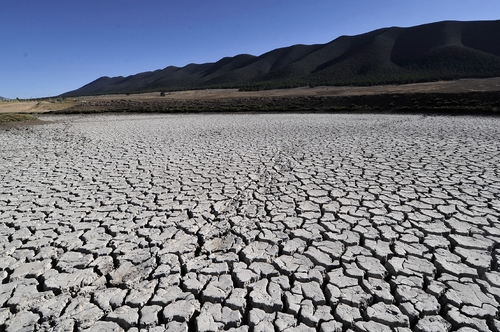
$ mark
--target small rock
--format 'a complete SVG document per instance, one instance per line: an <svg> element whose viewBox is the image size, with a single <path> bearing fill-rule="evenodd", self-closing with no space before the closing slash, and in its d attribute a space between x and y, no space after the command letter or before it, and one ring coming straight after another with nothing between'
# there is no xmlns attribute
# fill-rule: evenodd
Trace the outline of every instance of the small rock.
<svg viewBox="0 0 500 332"><path fill-rule="evenodd" d="M408 317L402 314L400 310L395 305L382 303L376 303L366 309L366 313L367 317L371 320L388 326L395 327L410 327L410 323Z"/></svg>
<svg viewBox="0 0 500 332"><path fill-rule="evenodd" d="M64 319L62 319L57 321L55 325L52 329L51 332L61 332L74 331L76 323L75 320L68 318ZM94 325L92 325L87 328L90 328Z"/></svg>
<svg viewBox="0 0 500 332"><path fill-rule="evenodd" d="M275 324L277 328L280 332L288 328L297 326L297 321L294 315L284 313L280 312L277 312L277 314L276 319L274 324Z"/></svg>
<svg viewBox="0 0 500 332"><path fill-rule="evenodd" d="M125 299L125 304L131 307L137 308L142 307L149 301L153 294L158 283L158 280L147 281L149 280L144 280L137 285L132 289L130 291L128 295Z"/></svg>
<svg viewBox="0 0 500 332"><path fill-rule="evenodd" d="M225 300L225 305L234 310L238 310L242 313L244 313L246 309L247 302L246 300L247 290L243 288L234 288L231 293L229 297Z"/></svg>
<svg viewBox="0 0 500 332"><path fill-rule="evenodd" d="M253 290L250 292L249 297L250 303L252 307L261 309L269 313L279 311L283 308L283 304L281 300L281 288L277 284L272 282L268 284L268 279L263 279L253 284Z"/></svg>
<svg viewBox="0 0 500 332"><path fill-rule="evenodd" d="M24 263L18 267L11 273L9 277L9 281L12 282L25 278L36 278L38 277L50 269L52 265L51 260L44 260L42 261L37 261L26 263Z"/></svg>
<svg viewBox="0 0 500 332"><path fill-rule="evenodd" d="M273 328L269 331L274 331L273 323L276 317L276 313L267 313L262 310L257 308L253 308L249 313L248 318L249 326L255 330L265 331L264 327L265 328Z"/></svg>
<svg viewBox="0 0 500 332"><path fill-rule="evenodd" d="M335 321L330 321L321 323L319 331L322 332L341 332L343 331L343 327L342 323Z"/></svg>
<svg viewBox="0 0 500 332"><path fill-rule="evenodd" d="M82 253L74 251L69 251L60 256L57 263L57 268L63 272L71 273L78 269L84 269L94 260L92 255L86 255Z"/></svg>
<svg viewBox="0 0 500 332"><path fill-rule="evenodd" d="M342 303L341 303L336 307L335 311L334 316L336 320L344 324L344 326L353 326L354 322L362 320L362 317L360 312L358 308L350 306L346 304Z"/></svg>
<svg viewBox="0 0 500 332"><path fill-rule="evenodd" d="M451 331L452 325L446 320L440 316L425 316L419 320L415 327L416 332L432 332L439 331L446 332Z"/></svg>
<svg viewBox="0 0 500 332"><path fill-rule="evenodd" d="M119 307L123 304L125 296L127 295L128 291L124 289L110 287L102 290L96 290L94 293L94 302L106 313L108 313L115 309Z"/></svg>
<svg viewBox="0 0 500 332"><path fill-rule="evenodd" d="M449 322L451 322L453 329L457 329L460 327L470 327L475 329L479 331L490 331L490 330L485 320L474 318L468 317L460 313L457 308L451 308L447 313L445 318Z"/></svg>
<svg viewBox="0 0 500 332"><path fill-rule="evenodd" d="M109 321L98 321L92 326L88 328L83 330L85 332L124 332L125 330L121 327L117 323Z"/></svg>
<svg viewBox="0 0 500 332"><path fill-rule="evenodd" d="M77 327L82 329L90 327L96 322L104 316L104 312L95 305L90 302L88 298L76 297L78 298L73 299L65 310L64 314L61 318L68 318L73 319L76 323Z"/></svg>
<svg viewBox="0 0 500 332"><path fill-rule="evenodd" d="M167 332L188 332L189 328L187 322L182 322L172 321L168 323L167 323L164 331Z"/></svg>
<svg viewBox="0 0 500 332"><path fill-rule="evenodd" d="M225 274L217 277L213 277L206 287L203 291L201 295L203 302L221 303L228 297L230 293L233 288L233 284L232 279L230 275Z"/></svg>
<svg viewBox="0 0 500 332"><path fill-rule="evenodd" d="M168 323L172 321L183 322L189 322L194 313L200 310L200 306L198 301L194 299L188 300L179 300L171 303L166 306L163 311L163 319Z"/></svg>
<svg viewBox="0 0 500 332"><path fill-rule="evenodd" d="M144 306L140 311L140 327L143 328L149 328L154 327L159 324L158 314L162 309L162 307L157 305L152 305L148 306Z"/></svg>
<svg viewBox="0 0 500 332"><path fill-rule="evenodd" d="M235 263L233 267L232 276L233 276L235 280L236 286L241 288L245 288L255 282L260 278L259 274L258 274L247 268L246 269L246 264L242 263Z"/></svg>
<svg viewBox="0 0 500 332"><path fill-rule="evenodd" d="M27 311L22 311L15 314L6 322L5 327L5 332L10 332L19 331L23 332L34 331L36 324L40 318L40 316L31 312Z"/></svg>
<svg viewBox="0 0 500 332"><path fill-rule="evenodd" d="M127 330L133 327L137 326L139 318L138 308L133 308L127 305L125 305L116 309L105 317L105 320L115 322L120 325L123 329Z"/></svg>
<svg viewBox="0 0 500 332"><path fill-rule="evenodd" d="M354 328L355 332L391 332L394 330L389 326L391 325L387 325L377 322L373 321L363 322L359 321L354 323Z"/></svg>

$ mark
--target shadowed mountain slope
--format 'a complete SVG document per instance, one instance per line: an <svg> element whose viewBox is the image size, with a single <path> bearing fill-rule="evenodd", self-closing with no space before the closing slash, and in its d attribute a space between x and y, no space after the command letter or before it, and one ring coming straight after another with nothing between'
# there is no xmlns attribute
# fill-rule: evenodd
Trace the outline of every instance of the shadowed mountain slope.
<svg viewBox="0 0 500 332"><path fill-rule="evenodd" d="M67 96L144 92L149 91L212 88L228 88L257 89L283 88L310 85L369 85L395 83L406 83L478 77L493 77L500 76L500 20L498 21L473 21L469 22L447 21L428 24L407 28L394 27L381 29L355 36L342 36L326 44L316 45L297 45L273 50L259 56L245 54L224 58L214 63L198 64L190 64L182 68L170 66L164 69L123 77L102 77L76 90L63 94Z"/></svg>

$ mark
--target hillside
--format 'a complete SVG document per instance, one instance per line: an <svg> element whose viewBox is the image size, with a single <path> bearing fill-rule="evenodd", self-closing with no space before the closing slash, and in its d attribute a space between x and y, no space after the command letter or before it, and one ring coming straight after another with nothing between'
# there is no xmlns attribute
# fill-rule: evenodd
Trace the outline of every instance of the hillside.
<svg viewBox="0 0 500 332"><path fill-rule="evenodd" d="M393 27L381 29L355 36L342 36L326 44L312 45L297 45L273 50L259 56L245 54L224 58L214 63L190 64L182 68L170 66L163 69L124 77L102 77L76 90L65 93L63 96L73 96L146 92L150 91L213 88L237 88L249 90L294 87L308 85L371 85L408 83L467 78L495 77L500 76L500 20L496 21L473 21L469 22L447 21L406 28Z"/></svg>

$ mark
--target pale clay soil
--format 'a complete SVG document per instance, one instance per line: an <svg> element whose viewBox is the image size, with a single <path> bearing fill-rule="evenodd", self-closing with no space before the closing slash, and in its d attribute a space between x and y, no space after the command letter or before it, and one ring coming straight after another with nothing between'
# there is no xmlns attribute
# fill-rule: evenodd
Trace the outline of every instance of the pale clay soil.
<svg viewBox="0 0 500 332"><path fill-rule="evenodd" d="M500 118L371 114L132 114L100 115L39 115L46 125L5 129L0 134L0 331L180 331L365 332L500 331L499 309L500 297Z"/></svg>

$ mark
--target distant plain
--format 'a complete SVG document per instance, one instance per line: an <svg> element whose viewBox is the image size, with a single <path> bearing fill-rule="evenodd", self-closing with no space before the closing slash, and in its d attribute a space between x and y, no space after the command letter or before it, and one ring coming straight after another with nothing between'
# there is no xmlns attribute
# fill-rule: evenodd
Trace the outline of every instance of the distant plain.
<svg viewBox="0 0 500 332"><path fill-rule="evenodd" d="M135 101L141 102L192 101L225 101L232 100L236 103L261 98L328 97L367 96L391 94L425 94L429 93L438 94L447 94L477 92L491 92L500 91L500 78L485 78L483 79L468 79L396 85L365 86L367 87L335 86L305 87L285 89L279 89L260 91L240 91L236 89L210 89L169 92L164 96L160 96L160 92L137 94L119 94L95 96L89 96L32 100L13 100L0 102L0 113L27 113L32 114L52 112L63 112L73 108L84 109L86 103L91 102Z"/></svg>

